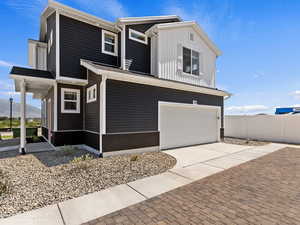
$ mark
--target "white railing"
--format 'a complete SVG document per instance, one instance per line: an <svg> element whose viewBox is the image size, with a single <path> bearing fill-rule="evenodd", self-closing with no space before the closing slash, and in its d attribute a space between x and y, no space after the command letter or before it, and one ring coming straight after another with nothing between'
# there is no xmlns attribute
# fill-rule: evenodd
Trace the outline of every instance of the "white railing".
<svg viewBox="0 0 300 225"><path fill-rule="evenodd" d="M225 125L225 136L231 137L251 139L278 142L293 143L300 144L300 115L238 115L232 116L225 116L224 127Z"/></svg>

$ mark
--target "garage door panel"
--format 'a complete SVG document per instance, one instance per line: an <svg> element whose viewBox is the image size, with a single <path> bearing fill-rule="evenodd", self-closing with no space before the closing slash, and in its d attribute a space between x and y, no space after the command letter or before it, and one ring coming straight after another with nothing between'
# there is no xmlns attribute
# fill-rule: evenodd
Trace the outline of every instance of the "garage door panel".
<svg viewBox="0 0 300 225"><path fill-rule="evenodd" d="M193 145L205 143L214 142L218 140L218 135L217 112L217 108L205 108L194 106L195 107L190 106L186 107L177 105L175 106L171 105L160 105L160 137L161 149L165 149L169 148Z"/></svg>

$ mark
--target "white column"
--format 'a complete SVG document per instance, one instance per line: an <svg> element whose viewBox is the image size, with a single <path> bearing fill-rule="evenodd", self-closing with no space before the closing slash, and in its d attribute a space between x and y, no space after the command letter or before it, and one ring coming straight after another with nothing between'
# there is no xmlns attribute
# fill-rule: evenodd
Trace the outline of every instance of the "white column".
<svg viewBox="0 0 300 225"><path fill-rule="evenodd" d="M106 134L106 79L107 79L105 75L102 75L102 80L100 86L100 133L99 131L100 135L100 155L102 155L102 135L105 134Z"/></svg>
<svg viewBox="0 0 300 225"><path fill-rule="evenodd" d="M26 84L24 80L22 80L21 83L21 97L20 95L21 105L20 113L21 118L20 131L20 148L19 150L21 154L25 154L26 152L26 116Z"/></svg>

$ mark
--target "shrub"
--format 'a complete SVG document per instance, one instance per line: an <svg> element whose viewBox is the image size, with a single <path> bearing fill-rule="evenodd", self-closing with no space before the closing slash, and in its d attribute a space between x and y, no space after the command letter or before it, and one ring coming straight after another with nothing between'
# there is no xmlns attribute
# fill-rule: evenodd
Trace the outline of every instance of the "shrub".
<svg viewBox="0 0 300 225"><path fill-rule="evenodd" d="M91 160L94 158L89 154L85 154L87 155L83 155L79 157L75 157L73 160L70 161L73 163L75 163L83 161Z"/></svg>
<svg viewBox="0 0 300 225"><path fill-rule="evenodd" d="M32 139L33 143L37 143L40 142L40 138L37 136L33 136Z"/></svg>
<svg viewBox="0 0 300 225"><path fill-rule="evenodd" d="M138 156L136 155L132 156L131 156L130 160L131 162L136 161L138 160Z"/></svg>

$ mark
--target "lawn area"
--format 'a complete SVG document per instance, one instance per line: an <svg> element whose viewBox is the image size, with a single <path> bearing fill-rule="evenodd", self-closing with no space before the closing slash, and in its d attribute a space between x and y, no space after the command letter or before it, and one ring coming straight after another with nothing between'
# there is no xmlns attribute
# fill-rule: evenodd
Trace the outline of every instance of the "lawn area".
<svg viewBox="0 0 300 225"><path fill-rule="evenodd" d="M77 197L116 185L130 182L145 177L162 173L173 167L176 163L176 159L162 152L155 152L132 155L122 155L105 158L98 158L90 153L88 157L85 150L64 148L66 149L56 151L30 154L22 156L18 155L17 151L2 152L0 155L0 174L1 178L0 191L0 218L11 216L15 214L57 203L69 199Z"/></svg>
<svg viewBox="0 0 300 225"><path fill-rule="evenodd" d="M41 122L40 119L30 119L26 121L26 127L29 128L39 127L41 126ZM10 120L6 118L1 118L0 121L0 129L5 128L10 128ZM15 118L12 121L12 127L14 128L18 128L20 125L20 120Z"/></svg>

